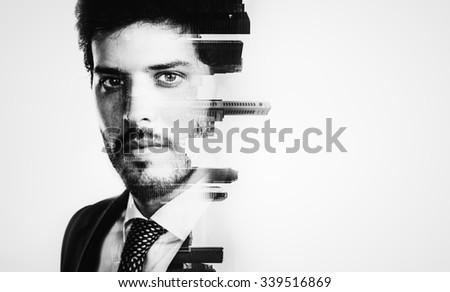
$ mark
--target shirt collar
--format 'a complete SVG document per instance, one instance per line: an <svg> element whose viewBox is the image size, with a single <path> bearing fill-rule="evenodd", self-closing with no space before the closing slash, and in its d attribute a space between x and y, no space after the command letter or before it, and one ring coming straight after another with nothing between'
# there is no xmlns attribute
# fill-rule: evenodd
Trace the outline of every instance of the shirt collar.
<svg viewBox="0 0 450 292"><path fill-rule="evenodd" d="M192 230L197 222L208 208L213 199L209 196L207 191L202 184L206 179L206 175L197 182L167 203L152 215L150 219L154 221L181 240L185 240ZM126 229L130 220L135 218L139 218L147 220L138 209L130 192L128 200L123 229L125 240Z"/></svg>

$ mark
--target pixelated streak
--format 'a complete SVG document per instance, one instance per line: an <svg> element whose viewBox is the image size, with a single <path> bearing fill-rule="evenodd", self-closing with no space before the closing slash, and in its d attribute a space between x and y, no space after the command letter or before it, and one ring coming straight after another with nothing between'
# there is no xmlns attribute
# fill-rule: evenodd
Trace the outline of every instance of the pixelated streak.
<svg viewBox="0 0 450 292"><path fill-rule="evenodd" d="M196 168L199 173L209 174L207 183L217 183L228 184L233 182L237 180L238 178L238 172L235 170L231 168Z"/></svg>
<svg viewBox="0 0 450 292"><path fill-rule="evenodd" d="M193 42L197 49L200 59L205 61L209 65L211 70L211 74L221 74L241 72L242 70L242 59L243 43L242 41L222 40L194 40Z"/></svg>
<svg viewBox="0 0 450 292"><path fill-rule="evenodd" d="M228 197L228 193L221 188L219 187L205 187L204 196L205 194L205 199L210 199L214 202L219 202L223 201Z"/></svg>
<svg viewBox="0 0 450 292"><path fill-rule="evenodd" d="M181 248L172 261L172 263L176 264L185 263L223 263L223 247L201 247L203 248L195 247L189 247L191 248L181 250Z"/></svg>
<svg viewBox="0 0 450 292"><path fill-rule="evenodd" d="M190 21L190 25L193 30L194 31L199 34L250 34L250 20L248 15L245 11L245 6L242 2L242 0L205 0L201 1L195 0L190 6L189 4L187 13Z"/></svg>
<svg viewBox="0 0 450 292"><path fill-rule="evenodd" d="M196 177L191 178L194 182L192 186L198 184L196 183L200 181L201 184L228 184L232 183L238 179L238 171L231 168L209 168L199 167L194 169L196 170L195 175ZM178 186L179 187L183 187L183 184ZM190 185L187 185L188 189Z"/></svg>
<svg viewBox="0 0 450 292"><path fill-rule="evenodd" d="M191 247L193 240L192 231L185 240L170 265L169 270L173 272L179 271L180 272L192 271L201 272L214 272L213 266L205 264L202 262L215 263L223 263L223 248L219 247L207 247L199 248Z"/></svg>
<svg viewBox="0 0 450 292"><path fill-rule="evenodd" d="M205 110L207 112L214 111L215 115L208 114L208 116L212 116L215 117L215 121L222 121L225 115L267 115L271 108L270 103L266 102L254 101L239 101L217 100L197 100L190 103L191 110L195 113L195 111L199 111L198 114L205 114Z"/></svg>
<svg viewBox="0 0 450 292"><path fill-rule="evenodd" d="M194 0L194 4L187 2L191 4L188 8L188 12L196 11L205 12L223 12L221 13L228 12L230 13L235 12L244 12L245 5L244 5L242 0ZM186 1L192 1L188 0Z"/></svg>
<svg viewBox="0 0 450 292"><path fill-rule="evenodd" d="M214 136L215 122L221 122L226 115L259 115L263 116L268 114L271 108L270 104L268 102L248 101L234 101L212 100L205 100L191 102L190 110L192 117L197 122L195 132L191 135L196 138Z"/></svg>
<svg viewBox="0 0 450 292"><path fill-rule="evenodd" d="M181 263L179 264L171 264L168 269L168 271L173 272L216 272L212 265L210 265L199 263Z"/></svg>
<svg viewBox="0 0 450 292"><path fill-rule="evenodd" d="M267 115L271 108L270 102L256 101L237 101L217 99L196 99L198 100L167 101L165 105L166 108L178 108L189 109L191 114L198 115L202 115L212 110L218 113L218 115L209 115L214 117L216 121L222 121L225 115Z"/></svg>
<svg viewBox="0 0 450 292"><path fill-rule="evenodd" d="M183 185L178 185L177 188L172 191L165 202L162 203L167 203L171 200L175 198L179 195L192 187L196 187L194 192L198 194L198 193L202 194L202 198L207 201L218 202L224 201L228 196L228 193L225 191L219 186L210 186L206 185L202 186L185 184Z"/></svg>
<svg viewBox="0 0 450 292"><path fill-rule="evenodd" d="M192 30L201 34L250 34L250 20L246 12L231 12L213 13L195 13L189 14Z"/></svg>

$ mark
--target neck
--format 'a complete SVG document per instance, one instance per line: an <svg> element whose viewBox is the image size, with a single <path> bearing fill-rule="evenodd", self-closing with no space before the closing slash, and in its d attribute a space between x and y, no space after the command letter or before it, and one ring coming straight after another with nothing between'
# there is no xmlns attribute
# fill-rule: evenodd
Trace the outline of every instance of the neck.
<svg viewBox="0 0 450 292"><path fill-rule="evenodd" d="M138 209L142 214L142 215L148 219L165 204L162 202L152 202L154 201L146 202L142 202L134 198L134 199L136 206Z"/></svg>
<svg viewBox="0 0 450 292"><path fill-rule="evenodd" d="M143 200L138 196L134 196L132 193L135 204L139 211L148 219L157 211L167 203L175 198L187 189L192 185L199 181L204 174L199 175L199 172L193 169L189 172L181 182L177 184L172 184L170 188L167 188L167 193L161 194L156 195L158 196L145 196L145 200Z"/></svg>

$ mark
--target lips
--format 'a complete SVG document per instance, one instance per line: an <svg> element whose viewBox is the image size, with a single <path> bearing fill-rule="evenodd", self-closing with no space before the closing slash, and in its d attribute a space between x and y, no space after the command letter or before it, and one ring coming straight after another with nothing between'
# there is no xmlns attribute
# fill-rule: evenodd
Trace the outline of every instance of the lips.
<svg viewBox="0 0 450 292"><path fill-rule="evenodd" d="M121 152L118 148L116 153L120 152L127 156L145 156L152 153L161 153L166 151L173 146L171 142L167 136L156 133L150 128L142 127L131 127L126 130L123 136L119 138L122 142L120 146L124 145Z"/></svg>
<svg viewBox="0 0 450 292"><path fill-rule="evenodd" d="M129 141L124 141L123 145L124 145L123 153L126 155L137 156L145 156L149 154L156 153L161 153L161 151L165 151L172 146L168 139L162 139L157 136L150 137L146 136L145 137L132 139Z"/></svg>
<svg viewBox="0 0 450 292"><path fill-rule="evenodd" d="M151 148L159 148L168 147L168 144L162 143L161 140L147 139L135 139L131 141L129 141L124 143L124 153L134 153L138 152L141 153Z"/></svg>
<svg viewBox="0 0 450 292"><path fill-rule="evenodd" d="M130 141L131 142L125 144L125 148L127 148L130 150L136 150L143 149L151 147L156 147L160 148L163 147L167 147L168 145L163 144L160 140L148 139L140 139L138 140L137 139Z"/></svg>

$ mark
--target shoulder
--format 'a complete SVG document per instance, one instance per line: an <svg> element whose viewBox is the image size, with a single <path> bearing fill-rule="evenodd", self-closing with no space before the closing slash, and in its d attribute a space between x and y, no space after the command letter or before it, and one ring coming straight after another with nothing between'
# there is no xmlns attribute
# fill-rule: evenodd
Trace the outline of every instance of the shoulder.
<svg viewBox="0 0 450 292"><path fill-rule="evenodd" d="M80 221L85 221L90 222L94 220L100 216L104 211L108 209L108 207L119 197L115 196L117 197L112 197L98 202L94 204L86 206L77 211L72 217L68 224L69 228L72 224L80 223Z"/></svg>
<svg viewBox="0 0 450 292"><path fill-rule="evenodd" d="M61 257L62 269L64 271L72 270L78 257L83 253L84 248L88 242L91 235L97 227L101 218L103 218L106 212L113 213L120 212L128 196L125 191L122 195L106 199L91 205L82 208L75 213L70 220L66 229L63 240Z"/></svg>
<svg viewBox="0 0 450 292"><path fill-rule="evenodd" d="M83 230L87 228L91 228L104 213L105 211L109 209L112 204L120 197L124 196L124 194L120 195L122 196L117 196L102 200L94 204L86 206L77 211L72 217L69 222L66 231L66 235L74 231L79 230Z"/></svg>

